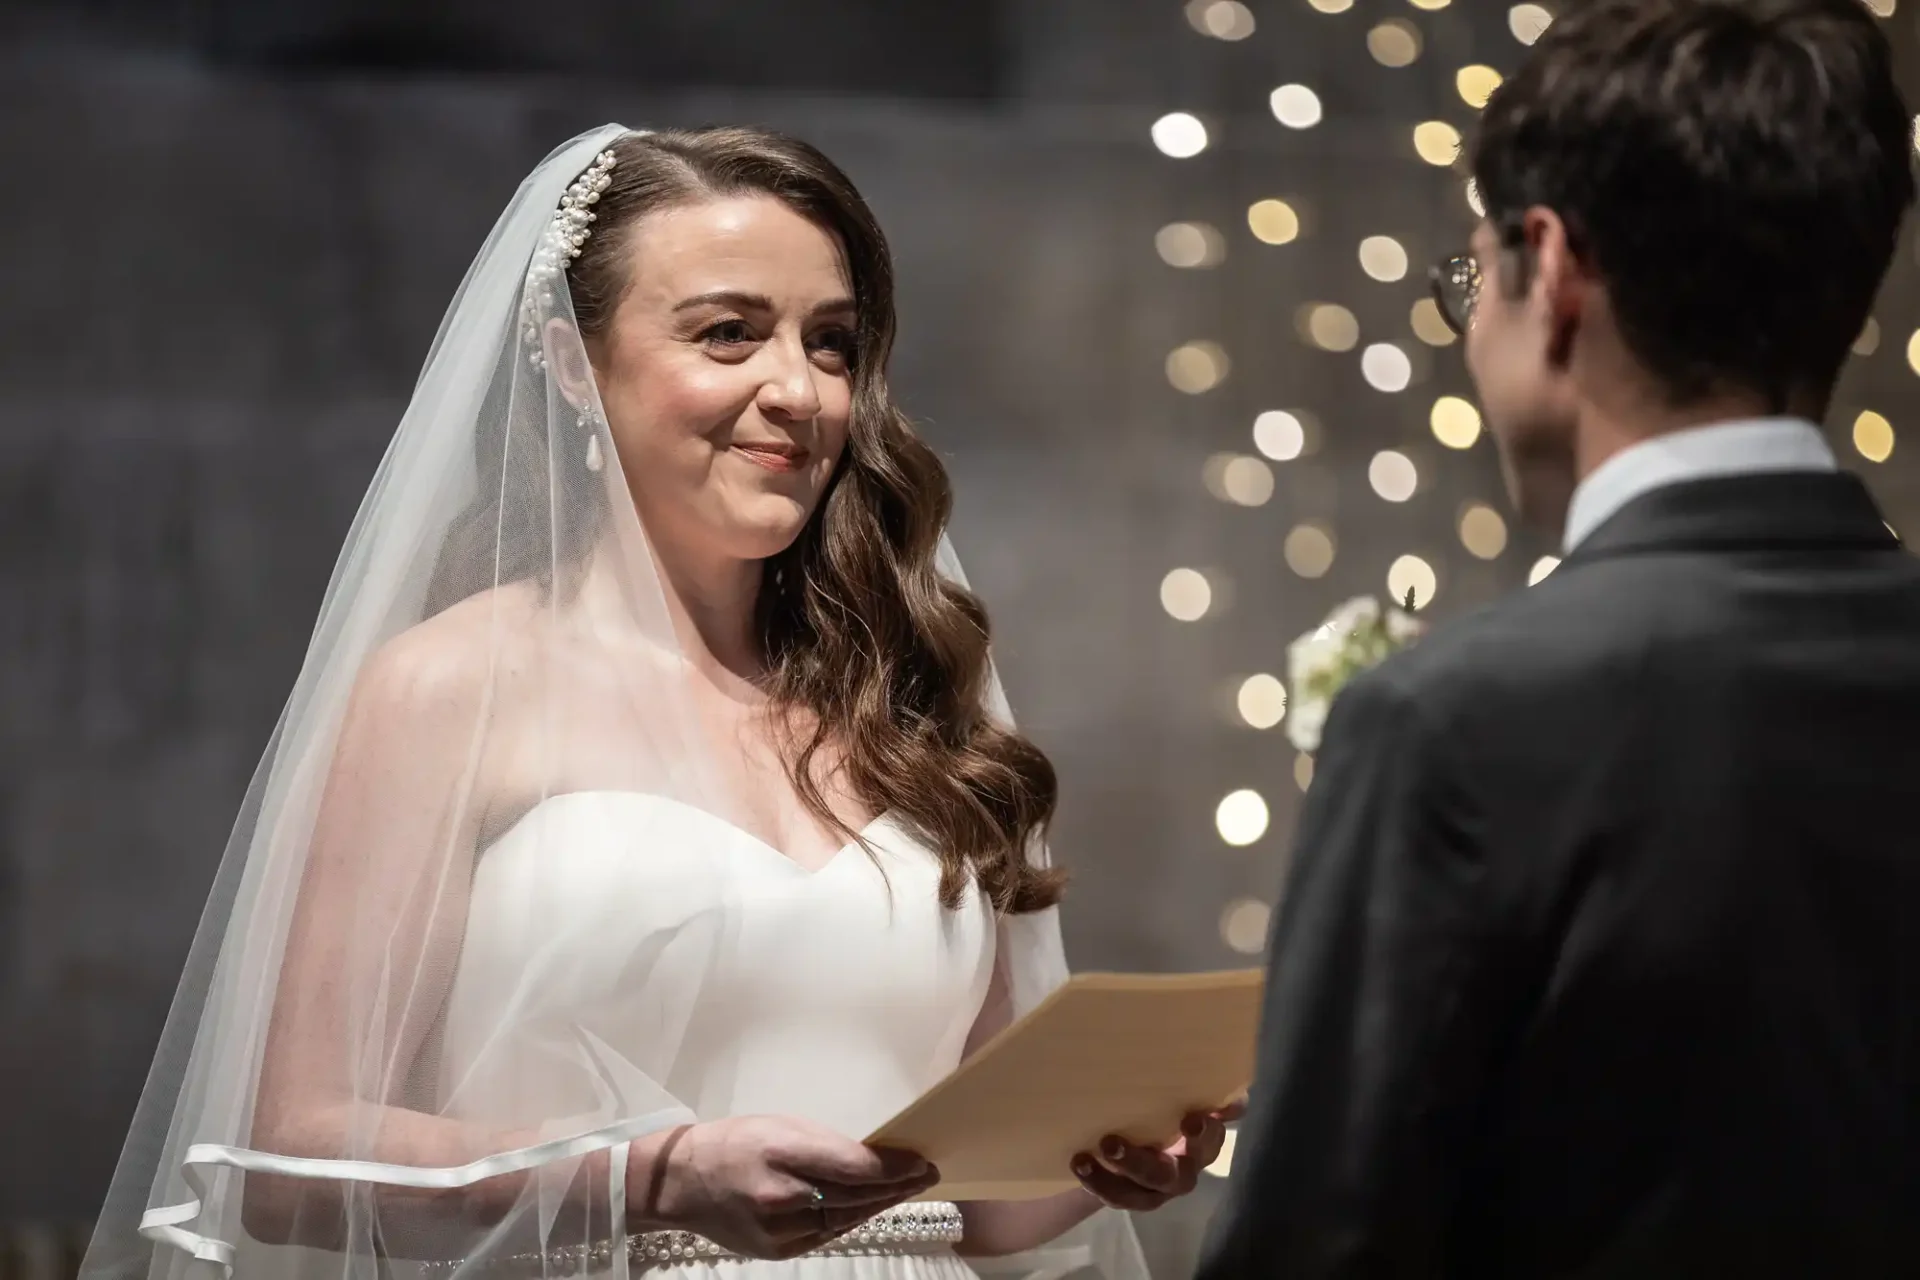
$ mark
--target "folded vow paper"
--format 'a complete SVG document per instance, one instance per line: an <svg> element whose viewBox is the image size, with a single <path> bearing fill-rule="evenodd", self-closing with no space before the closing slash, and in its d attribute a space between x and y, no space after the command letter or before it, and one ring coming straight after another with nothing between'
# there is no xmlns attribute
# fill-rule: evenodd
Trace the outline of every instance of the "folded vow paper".
<svg viewBox="0 0 1920 1280"><path fill-rule="evenodd" d="M1171 1144L1186 1113L1220 1107L1243 1093L1252 1080L1263 984L1261 970L1168 975L1078 974L867 1139L869 1145L912 1150L937 1165L943 1179L926 1197L940 1200L1035 1199L1075 1187L1070 1160L1111 1133L1151 1146Z"/></svg>

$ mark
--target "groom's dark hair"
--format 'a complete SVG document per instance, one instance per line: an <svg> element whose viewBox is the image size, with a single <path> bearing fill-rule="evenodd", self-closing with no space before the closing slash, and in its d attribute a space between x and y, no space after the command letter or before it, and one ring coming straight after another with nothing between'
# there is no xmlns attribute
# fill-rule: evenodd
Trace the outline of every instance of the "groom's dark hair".
<svg viewBox="0 0 1920 1280"><path fill-rule="evenodd" d="M1489 100L1468 160L1481 200L1496 228L1536 204L1551 208L1565 221L1572 244L1604 281L1625 343L1679 405L1730 389L1762 392L1778 410L1812 396L1823 404L1863 326L1896 248L1903 215L1914 199L1912 119L1893 78L1888 43L1861 0L1593 0L1565 7L1524 64Z"/></svg>

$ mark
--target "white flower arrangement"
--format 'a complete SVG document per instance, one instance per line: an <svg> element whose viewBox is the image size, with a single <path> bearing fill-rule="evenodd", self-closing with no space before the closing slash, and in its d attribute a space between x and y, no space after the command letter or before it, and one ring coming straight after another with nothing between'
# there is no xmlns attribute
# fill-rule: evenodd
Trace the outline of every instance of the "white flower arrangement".
<svg viewBox="0 0 1920 1280"><path fill-rule="evenodd" d="M1288 738L1299 751L1310 754L1318 750L1324 723L1336 695L1349 680L1414 642L1426 631L1425 623L1414 616L1411 592L1404 606L1385 606L1371 596L1356 597L1337 607L1321 625L1290 643L1288 650L1288 699L1286 721Z"/></svg>

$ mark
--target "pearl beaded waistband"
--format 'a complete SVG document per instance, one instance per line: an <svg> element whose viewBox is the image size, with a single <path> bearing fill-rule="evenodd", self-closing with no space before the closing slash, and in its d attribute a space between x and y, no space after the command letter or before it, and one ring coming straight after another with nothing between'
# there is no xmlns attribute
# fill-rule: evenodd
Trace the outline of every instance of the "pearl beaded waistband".
<svg viewBox="0 0 1920 1280"><path fill-rule="evenodd" d="M875 1256L943 1253L961 1240L963 1225L958 1206L941 1201L896 1206L806 1256ZM558 1277L605 1271L612 1265L614 1245L606 1240L585 1245L560 1247L542 1252L471 1261L450 1260L423 1264L422 1280L447 1280L455 1274L495 1277ZM668 1231L632 1235L625 1243L630 1266L641 1269L662 1268L740 1257L691 1231Z"/></svg>

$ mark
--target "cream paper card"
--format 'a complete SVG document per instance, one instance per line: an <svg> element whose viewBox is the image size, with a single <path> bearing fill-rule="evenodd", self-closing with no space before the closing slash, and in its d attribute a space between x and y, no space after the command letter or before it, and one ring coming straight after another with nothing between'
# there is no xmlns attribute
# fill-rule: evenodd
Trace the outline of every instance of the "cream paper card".
<svg viewBox="0 0 1920 1280"><path fill-rule="evenodd" d="M1110 1133L1152 1146L1172 1143L1187 1112L1218 1108L1244 1093L1252 1079L1264 976L1260 970L1181 975L1078 974L866 1140L869 1145L911 1150L936 1164L943 1178L927 1197L940 1200L1035 1199L1076 1187L1070 1160Z"/></svg>

